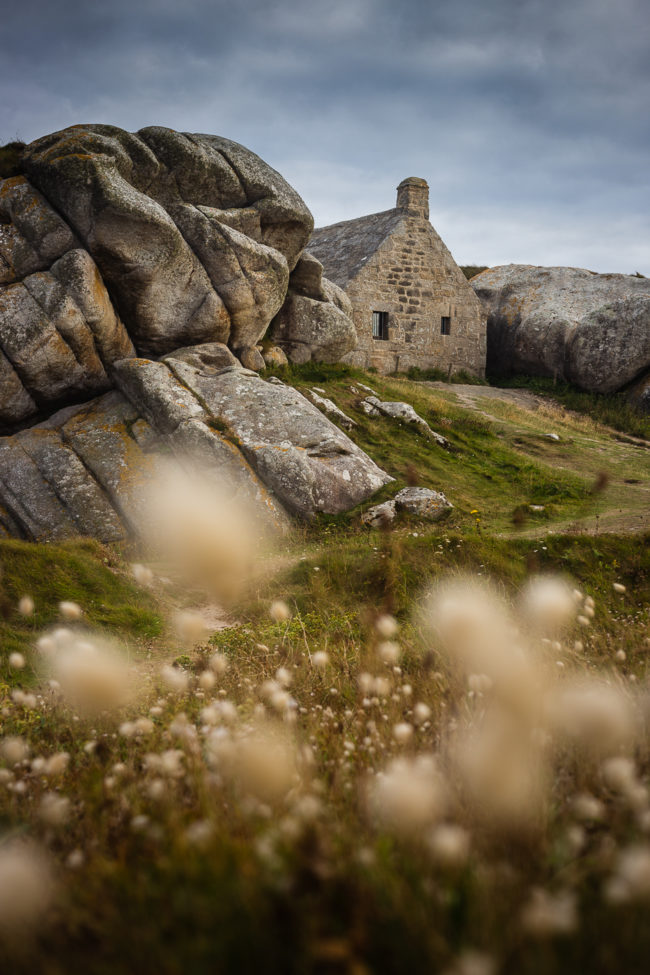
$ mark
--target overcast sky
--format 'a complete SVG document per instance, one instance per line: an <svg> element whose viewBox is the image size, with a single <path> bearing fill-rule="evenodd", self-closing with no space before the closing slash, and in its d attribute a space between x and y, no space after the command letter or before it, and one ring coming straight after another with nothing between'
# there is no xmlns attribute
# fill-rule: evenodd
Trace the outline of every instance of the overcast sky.
<svg viewBox="0 0 650 975"><path fill-rule="evenodd" d="M103 122L133 130L151 124L222 135L247 145L279 170L304 197L319 226L394 206L396 185L406 176L423 176L430 185L431 219L459 263L571 264L595 270L650 273L650 124L650 0L261 0L14 0L0 5L0 144L17 137L27 141L74 123Z"/></svg>

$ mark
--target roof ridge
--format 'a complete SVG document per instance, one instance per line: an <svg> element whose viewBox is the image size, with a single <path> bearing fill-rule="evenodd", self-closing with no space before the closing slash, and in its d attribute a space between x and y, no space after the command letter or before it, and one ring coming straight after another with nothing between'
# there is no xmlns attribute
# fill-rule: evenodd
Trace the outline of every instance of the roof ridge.
<svg viewBox="0 0 650 975"><path fill-rule="evenodd" d="M363 215L321 227L314 227L313 233L315 233L340 227L350 224L371 219L377 217L393 214L402 213L395 207L386 210L370 214Z"/></svg>

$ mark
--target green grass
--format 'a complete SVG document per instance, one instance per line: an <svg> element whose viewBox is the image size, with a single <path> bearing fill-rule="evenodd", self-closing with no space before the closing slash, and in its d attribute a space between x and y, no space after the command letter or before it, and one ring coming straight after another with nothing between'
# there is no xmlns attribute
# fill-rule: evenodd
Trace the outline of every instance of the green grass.
<svg viewBox="0 0 650 975"><path fill-rule="evenodd" d="M642 414L629 403L625 392L610 394L600 394L584 392L568 383L541 377L515 376L517 377L495 377L495 382L502 387L527 389L533 392L548 396L570 409L589 417L593 420L626 434L650 440L650 416Z"/></svg>
<svg viewBox="0 0 650 975"><path fill-rule="evenodd" d="M4 652L0 659L0 681L11 679L5 660L10 652L28 652L37 633L59 621L58 603L65 600L79 603L83 608L85 621L88 625L138 640L150 640L161 636L163 624L159 608L151 596L135 585L119 555L113 549L91 540L70 542L58 545L44 545L12 540L1 540L0 545L0 564L2 571L0 579L0 643ZM21 617L17 608L19 600L26 595L30 596L36 606L32 617Z"/></svg>
<svg viewBox="0 0 650 975"><path fill-rule="evenodd" d="M523 505L545 505L546 517L570 519L593 509L594 500L590 492L592 477L585 477L555 467L512 446L501 437L498 426L476 413L457 405L445 395L402 377L369 376L363 373L360 381L354 371L336 367L294 367L285 373L285 379L303 391L316 382L358 424L349 436L396 480L365 506L391 496L413 478L423 486L444 492L455 507L449 520L453 528L467 527L474 524L473 510L478 509L484 526L492 532L511 529L514 510ZM385 400L406 400L437 431L448 439L451 449L446 450L431 441L416 429L385 417L367 417L359 407L359 401L367 393L355 394L350 388L357 380L370 386ZM350 524L359 517L353 512L339 517L340 522Z"/></svg>
<svg viewBox="0 0 650 975"><path fill-rule="evenodd" d="M650 604L650 535L546 535L542 538L498 538L486 531L456 532L444 524L423 532L422 524L415 524L387 533L359 529L353 532L341 526L327 526L324 535L314 530L312 543L297 549L302 553L291 566L258 588L256 601L249 611L253 620L262 620L270 600L279 594L296 608L304 620L315 612L321 620L328 620L330 613L356 613L361 619L388 594L391 601L390 610L404 621L408 620L415 599L428 583L450 572L477 573L497 579L512 595L531 572L552 571L567 575L599 596L609 612L620 605L611 587L614 582L622 582L635 591L640 602ZM339 620L331 626L336 638L350 626L348 615L343 623ZM225 636L220 639L241 638Z"/></svg>
<svg viewBox="0 0 650 975"><path fill-rule="evenodd" d="M63 871L64 890L49 926L19 954L0 960L15 975L36 971L59 975L78 970L98 975L137 970L163 974L265 971L276 975L349 971L386 973L446 970L457 953L470 948L488 950L512 973L636 971L649 946L643 904L604 909L596 892L604 874L597 861L581 863L581 926L577 935L537 942L522 937L515 921L532 882L553 886L578 867L561 848L568 812L558 805L552 843L533 851L509 838L499 859L471 863L459 874L442 872L412 847L374 833L358 815L358 795L340 799L325 824L308 829L297 842L280 842L271 867L257 855L255 844L270 824L241 814L231 799L198 787L191 779L180 783L173 803L151 807L138 783L142 759L137 745L104 733L95 757L81 747L91 733L49 713L13 711L6 720L3 733L28 735L36 754L66 748L72 762L61 791L82 798L67 828L48 841L63 861L71 849L84 848L88 859L79 871ZM256 697L245 690L247 680L262 682L279 666L296 667L295 693L299 700L333 711L332 740L317 725L312 726L314 746L332 756L333 769L320 771L327 791L340 792L335 751L342 738L362 734L344 709L356 709L355 673L366 657L371 634L370 618L379 607L394 608L402 622L403 674L422 693L432 685L431 660L418 651L410 614L426 581L457 571L489 574L512 596L531 571L562 570L597 601L597 617L590 639L590 661L608 666L614 646L628 649L628 668L642 680L648 675L641 639L647 630L650 599L650 537L548 536L543 540L495 538L485 533L456 533L440 528L415 537L409 527L385 536L332 526L295 543L296 563L267 579L238 627L221 632L191 656L198 673L215 646L230 659L229 695L240 693L242 717L250 716ZM113 557L99 545L37 549L33 560L25 555L30 546L4 548L12 601L25 590L22 579L45 586L43 571L55 578L56 596L78 597L95 622L106 622L107 607L140 599L129 584L116 579L103 559ZM0 795L2 832L21 830L38 839L46 836L35 815L41 786L32 778L33 800ZM183 840L185 826L203 816L215 820L218 830L205 848L193 849ZM170 738L167 729L173 711L168 708L144 750L174 747L191 748ZM336 664L320 679L311 677L304 654L326 649ZM288 623L272 623L265 612L269 599L281 595L295 610ZM161 836L139 834L129 827L132 816L146 812ZM108 791L103 782L117 760L129 769L118 790ZM44 623L56 616L56 604L39 588ZM203 702L191 697L181 703L190 721L196 721ZM112 593L100 607L94 586L108 586ZM626 583L629 594L622 599L611 590L613 581ZM22 631L22 621L12 618L4 632ZM128 630L133 626L129 615L112 617ZM600 833L596 826L588 841L597 845ZM362 847L371 859L358 858Z"/></svg>
<svg viewBox="0 0 650 975"><path fill-rule="evenodd" d="M320 975L451 971L462 950L486 950L507 974L643 971L650 948L645 902L606 906L601 893L613 855L607 846L647 841L635 820L594 778L588 786L604 798L608 819L585 828L585 849L578 856L568 849L572 796L583 786L561 762L550 800L546 832L534 838L509 835L494 841L475 828L470 859L460 871L446 871L432 861L424 845L393 837L370 824L361 795L369 773L398 753L390 730L418 699L432 706L432 728L418 731L414 750L437 749L448 717L465 715L470 699L453 697L438 647L419 633L413 616L422 592L431 582L461 573L490 579L513 601L532 572L559 572L596 602L592 625L571 632L552 656L576 667L574 637L585 641L581 667L642 688L650 675L647 638L650 632L650 535L554 533L552 528L613 503L606 493L590 492L599 456L640 480L647 475L648 451L614 442L607 432L563 413L543 415L489 402L492 419L464 407L451 387L436 391L404 378L372 376L340 366L309 366L282 370L282 378L302 389L319 384L358 424L352 438L397 478L378 497L388 497L413 478L446 493L456 506L448 520L431 525L406 517L385 533L360 526L358 511L302 525L264 565L246 600L231 608L238 625L215 633L208 644L176 652L176 664L196 681L217 648L230 664L211 691L197 685L177 700L155 681L156 663L171 660L158 597L133 585L121 551L89 541L47 546L0 542L1 590L0 736L21 735L30 741L32 758L67 750L71 764L61 779L50 781L25 764L13 773L25 784L22 793L0 784L0 837L24 835L47 847L58 866L61 887L49 921L16 952L0 945L0 970L15 973L111 975L115 972L197 973L256 972ZM78 719L43 696L31 710L11 700L11 686L34 682L29 671L8 672L5 656L15 649L28 655L35 636L58 620L58 602L78 601L89 624L146 646L144 697L137 711ZM325 812L296 835L292 798L253 814L200 754L206 733L203 708L213 700L234 702L240 728L256 720L265 681L275 678L278 666L291 672L296 721L284 726L315 758L301 788L321 797ZM578 894L581 921L575 933L539 941L521 932L520 911L535 884L552 891L570 885ZM400 623L401 671L381 706L363 702L358 684L359 670L377 668L375 618L380 611L394 613ZM383 399L405 400L450 440L448 452L388 418L366 418L351 387L359 381L373 387ZM168 783L164 801L151 798L146 755L179 748L188 774ZM39 819L40 799L49 790L71 798L71 814L64 828L55 830ZM121 720L150 714L154 729L140 741L120 734ZM203 820L213 824L213 835L198 849L187 842L186 829ZM269 619L269 603L285 599L293 614L285 623ZM37 603L35 619L20 618L15 606L26 593ZM645 738L637 756L639 774L647 781L650 749ZM310 662L316 650L329 653L330 664L320 672ZM82 849L85 859L77 869L67 866L69 853ZM373 727L378 747L374 759L363 744ZM176 594L177 602L194 604L197 594ZM141 814L148 817L143 832L132 825ZM551 419L560 441L545 438ZM544 504L544 513L529 512L536 500ZM409 684L413 698L396 693ZM183 736L188 721L196 736Z"/></svg>

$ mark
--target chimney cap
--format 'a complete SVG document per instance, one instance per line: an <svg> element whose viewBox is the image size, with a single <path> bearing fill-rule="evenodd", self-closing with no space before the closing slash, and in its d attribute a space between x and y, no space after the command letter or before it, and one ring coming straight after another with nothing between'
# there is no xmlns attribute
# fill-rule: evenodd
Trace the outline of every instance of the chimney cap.
<svg viewBox="0 0 650 975"><path fill-rule="evenodd" d="M428 184L425 179L418 177L412 176L404 179L400 183L397 188L398 190L409 185L417 187L424 189L429 189Z"/></svg>

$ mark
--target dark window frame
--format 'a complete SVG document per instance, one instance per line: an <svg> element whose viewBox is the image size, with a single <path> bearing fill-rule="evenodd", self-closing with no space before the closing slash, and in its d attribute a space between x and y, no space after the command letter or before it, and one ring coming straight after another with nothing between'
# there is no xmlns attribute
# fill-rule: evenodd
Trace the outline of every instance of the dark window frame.
<svg viewBox="0 0 650 975"><path fill-rule="evenodd" d="M451 316L441 316L440 335L451 335Z"/></svg>
<svg viewBox="0 0 650 975"><path fill-rule="evenodd" d="M372 338L380 340L388 340L389 336L388 332L389 322L389 313L385 311L372 311Z"/></svg>

